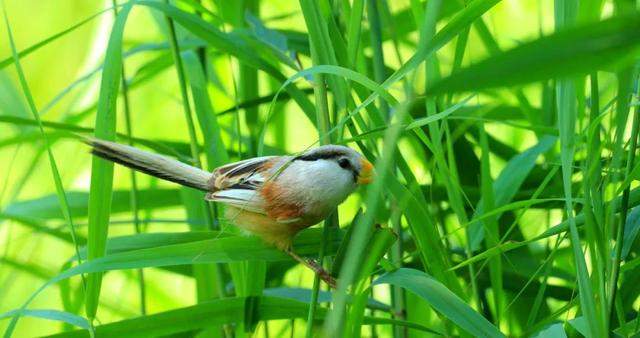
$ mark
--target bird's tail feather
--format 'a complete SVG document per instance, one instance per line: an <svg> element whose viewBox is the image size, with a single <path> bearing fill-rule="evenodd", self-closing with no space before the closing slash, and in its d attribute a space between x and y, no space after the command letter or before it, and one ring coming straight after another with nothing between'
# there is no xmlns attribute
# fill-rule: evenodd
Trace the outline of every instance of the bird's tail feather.
<svg viewBox="0 0 640 338"><path fill-rule="evenodd" d="M93 138L85 138L85 142L92 147L92 154L102 158L148 174L159 178L204 191L211 191L209 181L212 175L210 173L168 157L148 152L129 146Z"/></svg>

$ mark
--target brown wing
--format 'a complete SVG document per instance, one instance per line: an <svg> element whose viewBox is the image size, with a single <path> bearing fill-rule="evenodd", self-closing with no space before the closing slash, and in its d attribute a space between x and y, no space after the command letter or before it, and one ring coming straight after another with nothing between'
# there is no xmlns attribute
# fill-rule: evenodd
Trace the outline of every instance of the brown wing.
<svg viewBox="0 0 640 338"><path fill-rule="evenodd" d="M261 178L254 175L266 166L268 166L270 161L277 157L274 156L264 156L245 160L228 164L215 169L213 173L211 185L217 190L227 189L239 185L255 185L263 183L255 180Z"/></svg>
<svg viewBox="0 0 640 338"><path fill-rule="evenodd" d="M265 181L262 171L266 169L270 166L270 161L274 159L274 156L254 158L233 163L217 168L213 173L210 184L215 190L207 194L205 199L231 205L238 208L261 214L266 214L265 207L265 202L259 191Z"/></svg>

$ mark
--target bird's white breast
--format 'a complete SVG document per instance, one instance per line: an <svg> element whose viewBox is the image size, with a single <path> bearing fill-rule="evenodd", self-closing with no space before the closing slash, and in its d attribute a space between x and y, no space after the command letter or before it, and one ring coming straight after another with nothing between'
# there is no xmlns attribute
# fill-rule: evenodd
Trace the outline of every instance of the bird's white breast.
<svg viewBox="0 0 640 338"><path fill-rule="evenodd" d="M300 205L303 206L305 213L326 217L331 211L341 203L355 190L356 186L353 174L348 170L340 168L335 161L321 159L314 161L293 161L276 177L277 183L283 190L283 194Z"/></svg>

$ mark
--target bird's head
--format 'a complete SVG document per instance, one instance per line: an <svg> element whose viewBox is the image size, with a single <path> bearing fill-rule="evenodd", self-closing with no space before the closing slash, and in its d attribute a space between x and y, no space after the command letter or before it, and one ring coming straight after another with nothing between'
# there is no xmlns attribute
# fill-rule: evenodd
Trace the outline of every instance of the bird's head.
<svg viewBox="0 0 640 338"><path fill-rule="evenodd" d="M295 158L295 160L308 161L323 161L326 163L340 175L351 175L354 184L362 185L371 183L373 178L373 165L362 155L349 147L338 145L325 145L307 151Z"/></svg>

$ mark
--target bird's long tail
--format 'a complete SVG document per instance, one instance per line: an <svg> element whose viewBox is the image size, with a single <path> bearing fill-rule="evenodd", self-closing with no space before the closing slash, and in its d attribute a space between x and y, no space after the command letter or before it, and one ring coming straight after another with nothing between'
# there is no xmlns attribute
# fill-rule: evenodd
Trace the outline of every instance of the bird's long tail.
<svg viewBox="0 0 640 338"><path fill-rule="evenodd" d="M210 173L168 157L148 152L129 146L93 138L84 138L85 142L92 147L92 153L102 158L148 174L159 178L204 191L210 191L209 181L212 175Z"/></svg>

